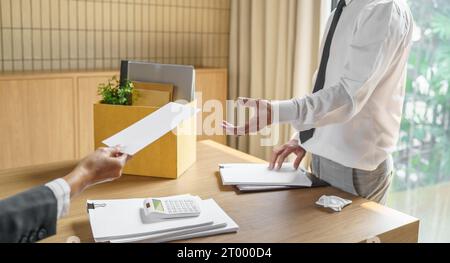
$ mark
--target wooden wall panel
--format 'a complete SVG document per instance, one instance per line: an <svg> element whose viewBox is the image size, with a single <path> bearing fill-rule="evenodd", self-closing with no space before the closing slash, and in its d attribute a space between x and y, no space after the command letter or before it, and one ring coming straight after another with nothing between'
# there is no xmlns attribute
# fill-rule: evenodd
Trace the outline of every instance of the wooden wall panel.
<svg viewBox="0 0 450 263"><path fill-rule="evenodd" d="M81 158L94 150L93 123L93 104L97 102L101 99L97 92L98 86L100 83L104 83L114 75L114 73L108 74L108 73L103 76L85 76L77 78L78 90L78 129L79 133L78 140L79 149L78 153L78 157Z"/></svg>
<svg viewBox="0 0 450 263"><path fill-rule="evenodd" d="M60 0L0 0L0 72L38 70L76 70L97 69L106 70L119 68L120 59L148 60L163 63L187 64L202 67L226 67L228 63L228 46L230 26L230 0Z"/></svg>
<svg viewBox="0 0 450 263"><path fill-rule="evenodd" d="M76 158L75 133L75 119L74 90L72 78L55 78L53 79L35 79L0 81L0 145L2 145L2 152L0 160L0 169L39 164L67 160L72 160Z"/></svg>
<svg viewBox="0 0 450 263"><path fill-rule="evenodd" d="M228 85L227 80L228 78L226 69L197 69L196 72L196 92L201 93L202 101L198 101L200 102L205 106L208 100L214 100L219 101L223 110L222 114L222 118L225 119L225 112L227 96L227 89ZM212 135L204 134L202 128L202 134L198 136L198 140L205 140L209 139L226 145L226 135ZM210 112L205 112L205 108L200 115L200 116L203 121L197 124L203 126L206 124L204 122L209 115L213 114L218 109L213 107ZM213 123L211 127L220 127L220 123ZM202 105L198 105L198 107L202 107Z"/></svg>

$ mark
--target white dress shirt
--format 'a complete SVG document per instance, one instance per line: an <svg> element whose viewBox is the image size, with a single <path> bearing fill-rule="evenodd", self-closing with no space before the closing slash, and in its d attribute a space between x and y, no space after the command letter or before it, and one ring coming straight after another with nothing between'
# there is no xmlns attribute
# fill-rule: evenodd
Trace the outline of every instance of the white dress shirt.
<svg viewBox="0 0 450 263"><path fill-rule="evenodd" d="M325 84L323 89L309 96L274 103L274 109L279 111L279 122L284 123L290 122L298 131L316 128L314 136L302 145L307 151L348 167L372 171L392 153L398 141L405 89L406 66L412 41L413 21L409 8L403 0L346 0L346 4L338 24L332 41L329 60L327 66ZM334 12L329 19L324 39L328 33Z"/></svg>
<svg viewBox="0 0 450 263"><path fill-rule="evenodd" d="M67 215L69 211L70 205L70 195L71 191L70 187L64 179L60 178L46 184L46 186L50 188L53 193L54 194L57 201L57 219L59 219Z"/></svg>

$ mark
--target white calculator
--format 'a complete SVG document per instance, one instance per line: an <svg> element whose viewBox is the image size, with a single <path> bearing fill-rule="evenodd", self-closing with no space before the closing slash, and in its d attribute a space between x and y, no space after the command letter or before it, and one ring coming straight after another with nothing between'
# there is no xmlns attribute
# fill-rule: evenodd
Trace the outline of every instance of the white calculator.
<svg viewBox="0 0 450 263"><path fill-rule="evenodd" d="M173 199L165 198L161 199L155 198L149 198L144 200L144 212L145 216L149 218L162 219L179 218L186 217L195 217L200 215L200 209L197 200L192 198L180 199Z"/></svg>

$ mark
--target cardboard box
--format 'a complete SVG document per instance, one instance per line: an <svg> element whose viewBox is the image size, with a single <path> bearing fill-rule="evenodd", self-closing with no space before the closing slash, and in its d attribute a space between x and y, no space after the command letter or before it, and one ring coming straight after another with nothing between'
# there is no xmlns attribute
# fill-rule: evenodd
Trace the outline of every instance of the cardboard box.
<svg viewBox="0 0 450 263"><path fill-rule="evenodd" d="M176 128L145 148L134 156L127 164L124 170L124 174L146 176L175 179L182 175L196 160L196 115L191 118L183 122ZM102 141L159 109L158 107L146 106L127 106L100 104L94 104L94 132L95 148L104 147ZM189 104L195 107L196 103L195 101Z"/></svg>

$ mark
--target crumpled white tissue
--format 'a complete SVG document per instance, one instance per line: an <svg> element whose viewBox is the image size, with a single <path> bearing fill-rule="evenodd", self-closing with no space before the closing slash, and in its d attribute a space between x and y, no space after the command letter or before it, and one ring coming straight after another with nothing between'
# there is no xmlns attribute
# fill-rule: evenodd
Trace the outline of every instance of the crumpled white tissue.
<svg viewBox="0 0 450 263"><path fill-rule="evenodd" d="M324 195L319 198L319 199L316 203L317 205L322 206L326 208L330 208L337 212L339 212L346 206L352 203L352 201L350 200L344 199L340 197L334 196L330 196Z"/></svg>

